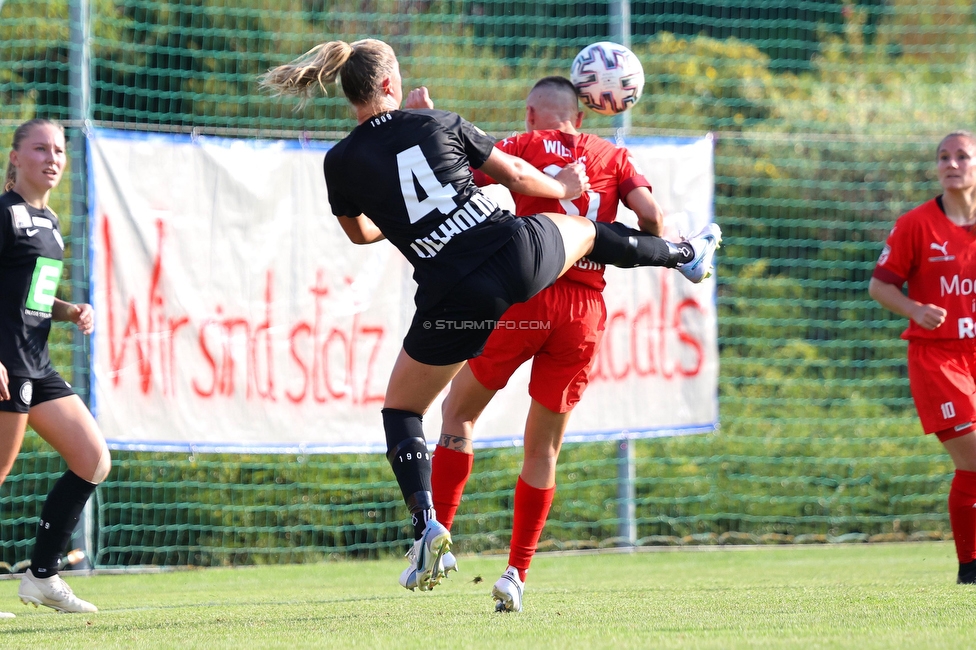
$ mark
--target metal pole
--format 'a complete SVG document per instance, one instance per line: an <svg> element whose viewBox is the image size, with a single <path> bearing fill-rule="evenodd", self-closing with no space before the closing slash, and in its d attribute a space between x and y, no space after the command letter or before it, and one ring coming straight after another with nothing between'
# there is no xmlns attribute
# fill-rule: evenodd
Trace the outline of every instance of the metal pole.
<svg viewBox="0 0 976 650"><path fill-rule="evenodd" d="M609 7L609 28L610 40L631 48L631 13L629 0L610 0ZM614 126L618 143L622 143L625 136L629 133L631 126L631 119L630 110L614 117Z"/></svg>
<svg viewBox="0 0 976 650"><path fill-rule="evenodd" d="M627 542L632 546L637 544L636 529L635 485L636 474L632 440L626 439L619 441L617 450L618 472L618 514L619 524L618 537ZM631 44L631 14L629 0L609 0L609 29L610 39L629 48ZM630 110L614 117L614 125L618 144L622 144L625 136L629 131L631 126Z"/></svg>
<svg viewBox="0 0 976 650"><path fill-rule="evenodd" d="M618 537L631 546L636 546L637 538L636 513L636 498L635 485L636 479L634 445L632 439L623 439L618 442L617 450L618 470L618 516L619 522Z"/></svg>
<svg viewBox="0 0 976 650"><path fill-rule="evenodd" d="M89 303L87 222L88 218L87 183L87 161L85 125L90 116L90 63L89 0L69 0L70 47L69 52L69 122L68 135L71 160L71 227L70 231L71 253L70 261L71 301L77 303ZM73 341L73 386L90 406L90 352L88 338L76 330ZM85 559L75 564L75 568L91 568L90 560L93 556L93 536L94 520L91 500L84 509L73 535L73 548L85 552Z"/></svg>
<svg viewBox="0 0 976 650"><path fill-rule="evenodd" d="M76 303L85 303L89 301L87 270L88 253L87 230L88 205L87 198L87 159L84 126L89 117L89 65L88 0L71 0L70 11L69 105L69 127L68 132L71 161L71 229L70 238L72 246L70 264L72 285L71 300ZM74 368L73 385L88 402L89 388L89 367L88 338L76 331L74 338L73 364Z"/></svg>

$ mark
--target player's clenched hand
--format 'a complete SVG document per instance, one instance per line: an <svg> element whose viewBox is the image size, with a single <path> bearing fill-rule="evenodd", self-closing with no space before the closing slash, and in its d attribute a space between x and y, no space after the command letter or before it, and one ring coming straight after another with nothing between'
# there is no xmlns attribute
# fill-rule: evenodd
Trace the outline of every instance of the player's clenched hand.
<svg viewBox="0 0 976 650"><path fill-rule="evenodd" d="M933 330L942 325L946 319L947 311L942 308L932 304L926 304L917 306L912 315L912 319L923 328L927 330Z"/></svg>
<svg viewBox="0 0 976 650"><path fill-rule="evenodd" d="M10 399L9 386L9 379L7 371L4 365L0 362L0 401L6 401Z"/></svg>
<svg viewBox="0 0 976 650"><path fill-rule="evenodd" d="M94 325L94 312L92 306L88 304L74 304L69 314L69 320L76 324L80 332L87 335L93 331Z"/></svg>
<svg viewBox="0 0 976 650"><path fill-rule="evenodd" d="M556 174L555 179L563 184L566 189L566 199L574 199L580 196L590 188L589 181L584 165L580 163L572 163L561 170Z"/></svg>
<svg viewBox="0 0 976 650"><path fill-rule="evenodd" d="M425 87L420 87L410 91L404 104L404 109L433 109L434 105L429 95L429 90Z"/></svg>

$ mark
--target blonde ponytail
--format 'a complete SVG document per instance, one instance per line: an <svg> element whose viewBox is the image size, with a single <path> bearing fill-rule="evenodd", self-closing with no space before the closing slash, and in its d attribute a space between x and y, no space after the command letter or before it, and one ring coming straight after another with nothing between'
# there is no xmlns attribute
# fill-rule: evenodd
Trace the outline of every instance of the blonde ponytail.
<svg viewBox="0 0 976 650"><path fill-rule="evenodd" d="M352 54L352 46L343 41L332 41L317 45L300 57L290 62L271 69L260 78L260 85L282 95L293 95L308 99L314 96L316 84L323 94L328 94L325 85L335 81L340 70Z"/></svg>
<svg viewBox="0 0 976 650"><path fill-rule="evenodd" d="M280 95L293 95L301 97L304 101L313 98L317 87L323 94L327 94L326 85L339 80L349 102L355 105L364 105L383 93L380 83L382 79L392 74L395 69L396 57L390 45L375 39L364 39L350 44L343 41L331 41L318 45L291 62L271 69L259 79L260 85Z"/></svg>
<svg viewBox="0 0 976 650"><path fill-rule="evenodd" d="M3 190L5 192L11 191L13 189L16 179L15 173L15 169L8 159L8 162Z"/></svg>

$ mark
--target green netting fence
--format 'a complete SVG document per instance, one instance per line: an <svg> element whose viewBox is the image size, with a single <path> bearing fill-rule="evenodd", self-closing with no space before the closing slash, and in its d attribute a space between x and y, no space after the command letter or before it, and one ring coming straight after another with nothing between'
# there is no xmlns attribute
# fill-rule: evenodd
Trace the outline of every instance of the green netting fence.
<svg viewBox="0 0 976 650"><path fill-rule="evenodd" d="M353 116L338 91L299 110L295 102L275 100L257 90L257 75L324 40L381 37L398 50L406 86L427 85L439 107L458 112L496 136L522 129L522 101L533 80L545 74L565 74L576 51L593 40L628 40L646 68L645 96L631 112L625 135L715 134L716 216L725 233L718 278L721 430L715 434L629 442L635 470L633 503L618 493L622 443L590 443L565 447L558 472L559 488L542 546L560 548L620 544L625 504L633 508L637 544L719 543L941 538L948 530L945 502L952 465L936 440L921 436L908 392L900 321L884 312L866 296L866 285L886 233L899 213L937 193L933 149L944 132L976 125L976 4L960 0L605 2L540 1L320 0L53 1L0 1L0 142L6 151L15 125L35 115L64 119L76 144L84 120L113 128L265 138L336 138L354 126ZM382 455L258 456L117 452L111 477L98 489L93 517L95 565L191 564L208 565L311 561L329 557L374 557L405 550L410 537L396 485ZM455 528L461 552L505 549L520 449L481 450ZM0 559L12 564L27 557L41 499L64 466L50 448L30 434L10 477L0 490ZM52 203L69 224L68 249L73 261L62 291L68 298L88 291L83 165L76 166ZM52 343L57 364L85 390L87 350L67 329L56 329ZM611 136L621 123L589 113L584 128ZM80 59L86 34L90 59Z"/></svg>

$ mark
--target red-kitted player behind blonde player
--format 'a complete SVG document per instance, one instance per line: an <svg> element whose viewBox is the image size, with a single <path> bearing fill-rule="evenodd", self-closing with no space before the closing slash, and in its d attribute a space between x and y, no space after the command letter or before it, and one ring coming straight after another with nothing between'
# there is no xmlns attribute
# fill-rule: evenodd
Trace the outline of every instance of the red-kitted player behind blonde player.
<svg viewBox="0 0 976 650"><path fill-rule="evenodd" d="M570 165L562 183L496 148L494 140L455 113L427 109L400 110L404 95L399 64L390 45L372 38L350 43L335 40L319 44L294 61L275 67L262 77L262 85L277 93L307 97L338 80L359 124L326 154L324 169L329 203L345 234L356 245L389 240L414 268L416 311L392 371L381 412L388 446L387 456L412 519L415 540L399 582L408 588L426 590L437 585L445 572L444 555L452 545L449 531L436 520L430 485L430 459L422 423L423 415L468 359L480 353L490 330L464 326L470 323L497 322L509 305L526 300L551 284L583 256L628 268L639 266L681 267L696 262L688 241L677 244L620 225L595 223L581 217L555 213L516 218L482 194L473 182L471 167L481 169L516 191L572 199L590 189L581 165ZM431 326L434 321L449 324L444 330Z"/></svg>
<svg viewBox="0 0 976 650"><path fill-rule="evenodd" d="M520 611L526 575L554 496L556 462L571 412L582 396L602 337L606 320L604 266L583 258L553 285L526 302L509 307L502 320L511 324L545 322L549 327L535 329L499 326L492 333L482 354L470 360L455 378L443 406L443 429L433 460L432 481L435 510L444 526L450 527L472 468L474 424L497 390L503 388L517 368L529 359L533 359L529 390L532 400L525 427L523 468L516 484L509 566L493 588L497 611ZM635 167L628 152L599 137L579 132L583 117L572 82L553 75L536 82L526 101L526 132L501 141L495 146L552 175L569 164L584 163L591 190L575 201L543 199L514 194L517 215L529 215L539 211L579 214L601 223L615 222L620 199L637 214L640 230L658 236L663 228L663 215L651 192L650 184ZM694 283L710 275L714 253L722 238L718 226L711 224L688 240L694 251L694 261L675 269ZM446 565L453 565L454 557L447 557Z"/></svg>
<svg viewBox="0 0 976 650"><path fill-rule="evenodd" d="M934 433L950 456L956 469L948 497L949 516L959 562L958 583L976 584L976 406L976 301L971 286L976 268L976 136L967 131L956 131L944 137L937 149L937 174L944 193L899 217L889 235L870 282L869 295L884 307L911 320L901 337L908 340L908 368L911 392L925 433ZM901 290L907 282L907 297Z"/></svg>
<svg viewBox="0 0 976 650"><path fill-rule="evenodd" d="M30 564L20 584L18 595L25 604L43 605L65 613L95 613L98 608L76 596L58 573L62 555L84 507L98 484L107 478L111 465L110 454L99 427L82 400L53 367L47 345L52 321L72 322L86 335L94 329L94 314L90 305L64 302L55 297L62 271L64 246L57 217L47 205L52 191L59 183L66 165L64 129L59 124L45 119L33 119L22 124L15 130L0 202L0 484L6 478L19 452L28 424L64 458L68 468L51 489L42 508Z"/></svg>

